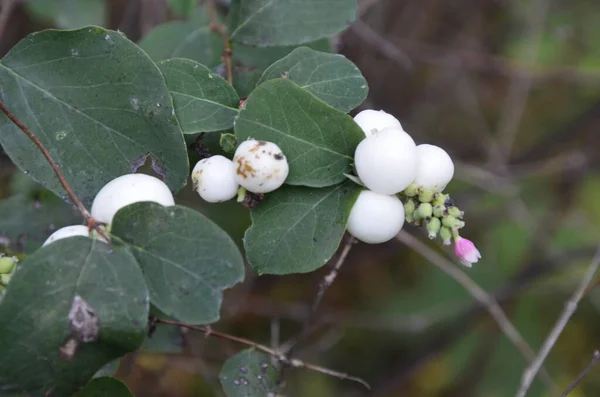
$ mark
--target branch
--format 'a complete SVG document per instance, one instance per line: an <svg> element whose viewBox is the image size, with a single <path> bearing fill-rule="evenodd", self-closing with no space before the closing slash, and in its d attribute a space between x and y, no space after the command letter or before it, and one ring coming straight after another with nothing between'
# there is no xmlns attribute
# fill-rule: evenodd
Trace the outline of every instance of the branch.
<svg viewBox="0 0 600 397"><path fill-rule="evenodd" d="M567 301L561 314L554 327L544 342L536 358L524 372L521 380L521 384L516 396L521 397L525 396L534 378L570 319L575 312L579 303L584 295L587 288L590 284L600 265L600 246L597 251L588 268L586 273L571 298Z"/></svg>
<svg viewBox="0 0 600 397"><path fill-rule="evenodd" d="M298 359L292 358L279 351L257 343L251 340L213 330L208 326L196 326L169 320L157 319L156 323L168 324L202 332L207 336L214 336L220 339L227 340L248 346L267 354L273 357L279 361L295 368L303 368L328 375L334 377L344 380L350 380L361 384L370 390L370 385L363 379L323 367L308 363Z"/></svg>
<svg viewBox="0 0 600 397"><path fill-rule="evenodd" d="M217 8L215 0L207 0L207 4L209 9L210 17L210 27L211 31L218 34L222 39L224 48L222 57L225 67L226 78L230 85L233 81L232 63L231 59L232 53L232 43L230 38L227 32L227 28L222 24L218 21L217 12Z"/></svg>
<svg viewBox="0 0 600 397"><path fill-rule="evenodd" d="M334 282L352 247L356 243L356 239L351 235L346 241L338 259L332 269L323 279L319 284L318 291L310 307L307 317L305 318L303 328L300 334L290 340L283 345L281 349L291 356L300 342L301 341L310 334L312 325L313 325L316 313L326 291ZM282 367L280 373L280 382L283 381L285 374L285 367Z"/></svg>
<svg viewBox="0 0 600 397"><path fill-rule="evenodd" d="M450 261L437 253L416 238L405 231L401 231L397 236L397 240L414 250L441 270L447 274L464 287L467 292L486 309L498 325L503 333L529 363L533 362L535 358L535 353L508 318L501 307L496 300L472 280L467 274L462 271ZM552 388L556 388L556 386L547 372L544 369L542 378L546 384Z"/></svg>
<svg viewBox="0 0 600 397"><path fill-rule="evenodd" d="M26 135L30 138L32 142L36 145L46 159L56 175L59 181L71 200L88 224L88 227L97 231L106 241L110 241L110 239L103 230L98 227L99 225L90 214L83 204L76 195L60 170L60 169L48 151L34 133L26 126L8 109L4 103L0 99L0 109L9 119L13 123Z"/></svg>
<svg viewBox="0 0 600 397"><path fill-rule="evenodd" d="M5 0L0 10L0 40L5 32L8 24L9 19L15 5L15 0Z"/></svg>
<svg viewBox="0 0 600 397"><path fill-rule="evenodd" d="M591 360L588 364L572 383L559 397L567 397L569 393L575 389L582 380L593 367L600 362L600 350L595 350Z"/></svg>

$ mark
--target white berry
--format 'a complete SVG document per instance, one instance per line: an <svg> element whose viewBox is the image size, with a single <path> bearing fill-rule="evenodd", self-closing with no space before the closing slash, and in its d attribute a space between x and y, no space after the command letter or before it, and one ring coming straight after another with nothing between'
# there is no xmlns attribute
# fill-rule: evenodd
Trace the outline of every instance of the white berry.
<svg viewBox="0 0 600 397"><path fill-rule="evenodd" d="M440 192L444 190L448 183L452 180L454 173L454 165L450 157L446 151L437 146L426 144L422 144L416 147L417 153L417 170L414 184L419 187L435 192Z"/></svg>
<svg viewBox="0 0 600 397"><path fill-rule="evenodd" d="M402 228L405 218L404 206L398 197L380 194L363 189L351 210L347 225L348 232L361 241L366 243L375 244L382 243L388 241L398 234Z"/></svg>
<svg viewBox="0 0 600 397"><path fill-rule="evenodd" d="M398 119L382 110L377 111L369 109L360 112L354 117L354 121L361 127L367 137L384 129L390 127L396 127L402 129L402 127Z"/></svg>
<svg viewBox="0 0 600 397"><path fill-rule="evenodd" d="M387 195L399 193L412 183L416 176L417 162L416 146L413 139L405 132L397 127L383 129L375 134L364 139L356 148L354 160L358 176L365 186L376 193Z"/></svg>
<svg viewBox="0 0 600 397"><path fill-rule="evenodd" d="M49 236L42 246L45 246L54 242L61 239L77 236L91 237L91 234L89 232L88 227L81 225L72 225L61 228L57 230ZM106 243L106 240L100 236L98 236L98 239Z"/></svg>
<svg viewBox="0 0 600 397"><path fill-rule="evenodd" d="M200 160L195 166L192 172L192 179L194 188L204 201L213 203L226 201L232 199L237 193L239 186L235 178L236 168L233 162L225 157L220 155L216 155L205 159Z"/></svg>
<svg viewBox="0 0 600 397"><path fill-rule="evenodd" d="M91 214L96 220L107 224L111 224L114 216L121 208L137 202L154 202L166 206L170 206L174 205L174 199L172 194L167 185L159 179L145 174L127 174L116 178L109 182L98 192L93 202L91 210Z"/></svg>
<svg viewBox="0 0 600 397"><path fill-rule="evenodd" d="M289 171L289 166L286 157L278 146L271 142L250 139L241 143L235 153L233 161L236 167L236 171L235 175L237 183L249 191L255 193L267 193L275 190L281 186L287 178Z"/></svg>

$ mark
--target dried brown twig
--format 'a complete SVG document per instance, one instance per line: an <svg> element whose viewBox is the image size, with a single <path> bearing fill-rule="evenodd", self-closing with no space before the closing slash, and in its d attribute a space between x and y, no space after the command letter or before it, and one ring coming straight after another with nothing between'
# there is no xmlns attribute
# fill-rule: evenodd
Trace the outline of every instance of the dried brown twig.
<svg viewBox="0 0 600 397"><path fill-rule="evenodd" d="M225 68L226 78L230 85L233 81L232 60L232 43L227 31L226 27L218 21L217 12L217 8L215 0L207 0L207 4L209 9L210 15L210 30L218 34L222 39L224 48L222 56Z"/></svg>
<svg viewBox="0 0 600 397"><path fill-rule="evenodd" d="M267 354L284 364L288 365L295 368L303 368L324 374L341 379L353 381L361 384L370 390L369 384L365 380L347 374L309 363L303 361L295 358L292 358L282 352L257 343L248 339L213 330L210 326L196 326L169 320L157 319L156 322L166 324L173 325L197 331L203 332L207 337L212 336L225 340L227 340L248 346Z"/></svg>
<svg viewBox="0 0 600 397"><path fill-rule="evenodd" d="M14 124L37 146L53 170L62 186L73 203L86 221L89 228L97 231L106 241L110 241L110 239L103 230L99 228L99 223L94 219L74 192L62 173L58 165L54 160L48 151L36 135L11 112L1 100L0 102L0 109L8 118Z"/></svg>

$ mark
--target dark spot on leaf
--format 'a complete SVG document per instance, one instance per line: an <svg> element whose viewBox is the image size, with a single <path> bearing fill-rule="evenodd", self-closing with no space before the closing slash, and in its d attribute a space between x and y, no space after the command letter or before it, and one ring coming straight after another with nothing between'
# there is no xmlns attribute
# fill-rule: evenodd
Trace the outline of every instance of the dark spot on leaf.
<svg viewBox="0 0 600 397"><path fill-rule="evenodd" d="M164 166L154 157L152 157L151 167L154 172L159 175L164 179L164 178L166 174L166 170Z"/></svg>
<svg viewBox="0 0 600 397"><path fill-rule="evenodd" d="M317 243L318 240L315 238L313 238L313 242L316 243Z"/></svg>
<svg viewBox="0 0 600 397"><path fill-rule="evenodd" d="M137 158L132 161L130 169L132 173L133 173L137 172L139 168L140 168L145 164L147 159L150 154L151 153L147 153Z"/></svg>

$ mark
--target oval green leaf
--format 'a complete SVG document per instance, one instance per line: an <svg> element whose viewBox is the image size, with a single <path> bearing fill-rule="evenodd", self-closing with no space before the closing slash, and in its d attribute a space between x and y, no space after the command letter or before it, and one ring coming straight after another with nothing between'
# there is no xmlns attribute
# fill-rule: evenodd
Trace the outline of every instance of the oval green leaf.
<svg viewBox="0 0 600 397"><path fill-rule="evenodd" d="M368 94L368 86L358 67L342 55L338 54L332 54L316 51L306 47L301 47L296 49L284 58L271 65L263 74L257 85L269 80L280 78L284 76L331 106L344 112L348 112L362 103Z"/></svg>
<svg viewBox="0 0 600 397"><path fill-rule="evenodd" d="M270 194L252 213L252 225L248 230L244 239L244 245L249 263L258 274L281 274L304 273L312 271L326 264L336 251L344 234L349 213L360 192L361 188L350 181L335 186L319 189L285 186Z"/></svg>
<svg viewBox="0 0 600 397"><path fill-rule="evenodd" d="M124 241L132 250L142 268L148 284L152 304L167 315L185 323L200 324L208 324L217 321L219 317L223 290L230 287L243 280L244 274L243 259L235 243L221 228L198 212L182 206L163 207L154 203L136 203L122 209L117 213L113 222L111 233Z"/></svg>
<svg viewBox="0 0 600 397"><path fill-rule="evenodd" d="M234 89L228 82L218 75L211 72L207 67L189 59L175 58L159 62L158 65L165 79L173 100L176 114L183 132L187 134L205 132L221 131L233 128L235 117L238 113L239 97Z"/></svg>
<svg viewBox="0 0 600 397"><path fill-rule="evenodd" d="M269 356L253 349L248 349L240 352L227 360L224 365L219 375L221 384L227 397L263 397L272 395L275 396L278 389L277 383L278 375L278 370L271 364Z"/></svg>
<svg viewBox="0 0 600 397"><path fill-rule="evenodd" d="M145 53L120 33L96 27L87 27L79 30L63 31L49 30L32 34L17 44L0 62L0 97L14 114L36 134L58 165L80 199L89 204L103 185L118 176L129 173L139 158L148 154L164 172L165 183L174 191L185 185L189 170L186 147L175 117L171 98L161 73ZM48 163L29 138L2 114L0 118L0 143L16 165L42 184L66 200L64 191Z"/></svg>
<svg viewBox="0 0 600 397"><path fill-rule="evenodd" d="M298 45L274 47L261 47L246 45L239 43L233 43L232 52L232 58L235 63L248 67L260 69L264 70L277 61L285 57L298 47ZM332 51L330 40L326 38L307 43L302 45L319 51L331 53Z"/></svg>
<svg viewBox="0 0 600 397"><path fill-rule="evenodd" d="M208 17L201 7L197 7L189 21L175 21L169 22L159 25L152 30L139 42L139 46L155 61L159 61L174 58L186 58L191 59L212 68L220 63L223 50L223 42L221 37L210 30Z"/></svg>
<svg viewBox="0 0 600 397"><path fill-rule="evenodd" d="M244 108L240 113L235 124L235 132L239 142L250 138L274 142L281 148L288 161L290 170L286 183L292 185L300 185L314 187L330 186L345 180L344 173L350 173L355 149L365 135L350 116L328 105L294 83L286 79L278 79L269 81L258 86L246 100Z"/></svg>
<svg viewBox="0 0 600 397"><path fill-rule="evenodd" d="M29 253L39 248L42 244L53 232L62 227L81 223L81 215L70 205L64 202L47 190L39 194L29 195L18 194L0 202L0 251L7 249L14 253Z"/></svg>
<svg viewBox="0 0 600 397"><path fill-rule="evenodd" d="M305 0L301 2L269 0L250 0L242 1L232 1L230 23L231 38L236 42L258 46L281 46L302 44L322 38L331 36L344 30L356 17L357 0Z"/></svg>
<svg viewBox="0 0 600 397"><path fill-rule="evenodd" d="M134 396L125 384L119 380L111 377L100 377L90 381L85 387L78 391L75 397L134 397Z"/></svg>
<svg viewBox="0 0 600 397"><path fill-rule="evenodd" d="M74 237L57 241L35 252L20 263L0 305L0 345L2 349L0 356L0 394L20 392L37 396L49 395L68 396L87 383L98 370L111 361L137 349L143 342L147 326L149 307L148 291L141 271L133 255L125 248L116 247L83 237ZM100 328L98 341L82 344L71 361L60 358L59 350L70 335L68 315L75 295L81 296L97 313Z"/></svg>

